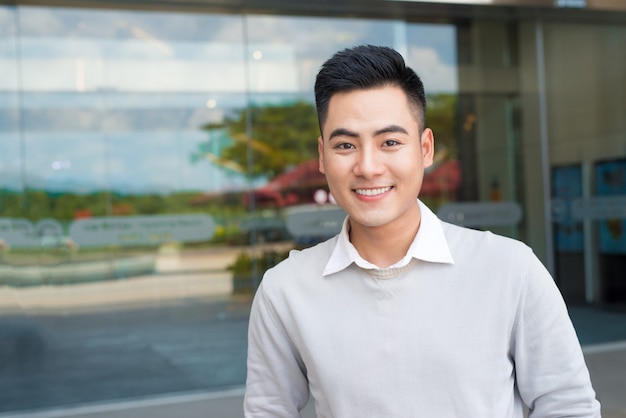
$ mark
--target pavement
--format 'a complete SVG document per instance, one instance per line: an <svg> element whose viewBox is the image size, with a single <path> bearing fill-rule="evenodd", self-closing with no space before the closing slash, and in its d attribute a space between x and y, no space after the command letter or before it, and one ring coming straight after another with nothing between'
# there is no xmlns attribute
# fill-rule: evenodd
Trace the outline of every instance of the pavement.
<svg viewBox="0 0 626 418"><path fill-rule="evenodd" d="M17 336L18 329L25 335L19 352L10 353L0 343L0 388L0 418L137 418L141 417L226 418L242 416L243 387L245 378L246 334L249 304L249 297L188 301L184 304L170 304L134 309L67 315L49 315L19 319L0 318L0 327L5 337L11 333ZM604 418L626 418L626 312L582 306L569 308L580 339L595 389L602 405ZM315 418L314 407L310 404L302 413L303 418Z"/></svg>
<svg viewBox="0 0 626 418"><path fill-rule="evenodd" d="M251 296L231 296L230 281L223 267L194 265L193 260L206 260L206 253L190 259L168 258L160 274L127 280L31 288L0 288L0 418L166 418L220 418L241 417L247 343L247 327ZM605 418L626 418L626 307L570 306L570 314L575 325ZM301 414L305 418L316 417L311 403ZM215 260L225 261L224 253L215 255ZM236 254L227 255L231 260Z"/></svg>

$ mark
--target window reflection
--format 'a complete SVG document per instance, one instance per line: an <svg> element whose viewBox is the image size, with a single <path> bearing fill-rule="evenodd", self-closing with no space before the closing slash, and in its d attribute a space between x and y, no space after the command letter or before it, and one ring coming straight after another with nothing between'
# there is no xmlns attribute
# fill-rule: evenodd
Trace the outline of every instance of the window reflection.
<svg viewBox="0 0 626 418"><path fill-rule="evenodd" d="M32 342L33 352L7 369L9 388L0 387L0 412L194 390L209 390L242 385L245 378L245 330L251 296L263 272L284 258L291 248L310 245L335 233L345 215L336 206L317 167L317 124L312 91L315 75L325 59L339 49L358 44L390 45L404 51L412 66L423 67L425 81L441 101L454 96L454 29L439 25L407 25L399 21L271 16L238 16L36 7L0 8L0 208L0 330L18 330ZM450 107L446 101L431 118L444 126ZM449 135L446 158L452 161L454 137Z"/></svg>
<svg viewBox="0 0 626 418"><path fill-rule="evenodd" d="M421 77L425 85L427 96L427 125L434 131L436 142L436 148L433 165L426 173L419 197L435 211L448 203L455 202L461 198L460 190L463 179L458 152L458 129L457 124L458 88L456 35L456 29L453 25L413 24L407 27L408 42L406 46L407 62Z"/></svg>
<svg viewBox="0 0 626 418"><path fill-rule="evenodd" d="M25 90L46 91L77 91L194 92L243 92L243 47L241 41L241 19L237 17L219 17L187 15L172 16L162 13L100 11L96 14L88 10L37 8L22 8L21 19L21 40L22 70ZM39 71L43 64L50 70L43 73Z"/></svg>
<svg viewBox="0 0 626 418"><path fill-rule="evenodd" d="M246 21L250 40L249 51L260 51L263 55L263 59L251 63L251 67L260 73L262 68L260 61L269 62L279 68L283 63L289 82L295 82L295 89L290 92L306 92L312 95L312 87L319 68L328 57L339 50L357 44L372 44L392 46L405 40L396 38L394 30L397 24L392 21L387 21L364 19L345 19L268 16L247 16ZM252 92L273 93L271 89L265 88L254 79L256 73L251 75ZM283 77L274 75L275 81L280 81ZM282 71L276 74L284 75Z"/></svg>
<svg viewBox="0 0 626 418"><path fill-rule="evenodd" d="M233 139L206 127L221 124L229 114L246 107L241 17L24 7L19 9L20 39L3 24L0 55L3 74L0 99L0 157L2 161L0 213L0 347L23 347L23 341L39 341L37 352L19 351L24 360L0 364L8 386L0 388L2 411L17 410L236 385L244 380L246 300L233 299L233 277L229 269L246 239L240 239L245 210L241 197L249 186L247 174L210 159L208 153L218 158ZM176 376L157 373L164 359L170 364L178 363ZM227 340L230 361L216 361L225 351L209 341ZM17 23L13 8L0 8L2 22ZM199 196L215 196L212 202L200 202ZM177 330L194 337L185 340L176 335ZM211 326L198 333L197 322ZM4 74L15 75L13 85ZM13 44L20 47L19 62ZM145 331L158 326L157 334ZM183 357L175 353L195 351Z"/></svg>

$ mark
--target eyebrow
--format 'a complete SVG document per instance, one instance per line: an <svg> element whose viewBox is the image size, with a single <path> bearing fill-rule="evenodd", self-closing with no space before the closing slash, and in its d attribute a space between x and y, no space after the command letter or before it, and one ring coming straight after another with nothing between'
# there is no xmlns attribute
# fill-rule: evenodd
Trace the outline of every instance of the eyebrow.
<svg viewBox="0 0 626 418"><path fill-rule="evenodd" d="M374 136L376 136L387 133L403 133L408 135L408 132L403 127L396 125L390 125L379 129L374 132ZM344 128L338 128L333 130L330 135L328 141L332 140L334 137L341 136L356 137L360 136L357 133Z"/></svg>
<svg viewBox="0 0 626 418"><path fill-rule="evenodd" d="M403 133L408 135L408 132L403 127L396 125L390 125L388 126L380 129L376 131L375 130L374 136L377 136L386 133Z"/></svg>
<svg viewBox="0 0 626 418"><path fill-rule="evenodd" d="M330 141L331 140L335 137L340 136L357 137L359 136L357 133L344 128L338 128L334 130L333 130L330 135L328 140Z"/></svg>

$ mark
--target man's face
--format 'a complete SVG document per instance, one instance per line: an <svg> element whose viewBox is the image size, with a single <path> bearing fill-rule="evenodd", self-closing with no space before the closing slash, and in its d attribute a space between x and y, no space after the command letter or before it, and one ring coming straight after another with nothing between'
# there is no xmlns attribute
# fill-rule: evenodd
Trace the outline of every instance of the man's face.
<svg viewBox="0 0 626 418"><path fill-rule="evenodd" d="M433 163L434 141L432 131L426 128L420 135L418 118L410 108L405 93L398 87L387 86L373 89L361 89L333 95L330 100L326 119L322 127L322 137L318 138L319 162L320 170L326 177L331 193L339 205L349 214L352 228L374 228L392 226L401 228L412 227L414 222L419 222L419 211L416 200L423 180L424 169Z"/></svg>

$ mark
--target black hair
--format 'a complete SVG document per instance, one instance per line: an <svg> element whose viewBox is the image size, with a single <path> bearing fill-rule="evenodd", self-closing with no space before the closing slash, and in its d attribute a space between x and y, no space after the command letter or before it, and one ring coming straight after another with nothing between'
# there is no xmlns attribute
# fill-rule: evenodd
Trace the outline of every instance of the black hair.
<svg viewBox="0 0 626 418"><path fill-rule="evenodd" d="M351 90L377 88L387 86L396 86L401 88L406 95L410 106L415 112L420 124L420 132L425 128L426 103L424 87L420 78L410 67L406 66L404 59L396 50L388 47L368 45L363 45L342 50L336 53L323 64L316 78L314 91L320 131L327 116L329 102L334 93L353 91Z"/></svg>

